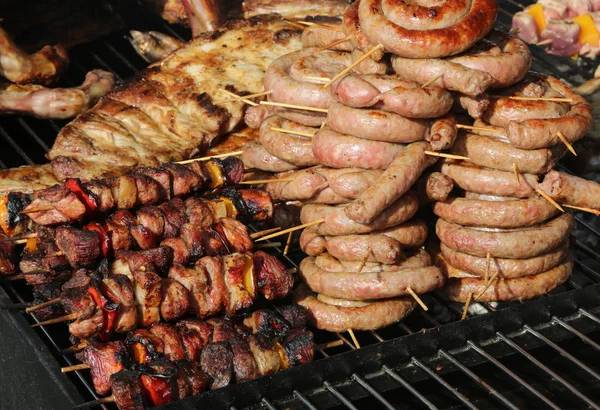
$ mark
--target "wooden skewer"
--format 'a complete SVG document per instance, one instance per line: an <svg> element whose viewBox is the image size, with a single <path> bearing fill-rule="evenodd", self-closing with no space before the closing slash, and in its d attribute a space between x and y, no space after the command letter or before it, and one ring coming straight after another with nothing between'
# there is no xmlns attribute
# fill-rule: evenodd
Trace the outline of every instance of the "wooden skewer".
<svg viewBox="0 0 600 410"><path fill-rule="evenodd" d="M86 364L76 364L78 365L74 365L61 368L61 372L64 373L80 370L90 369L90 366Z"/></svg>
<svg viewBox="0 0 600 410"><path fill-rule="evenodd" d="M499 273L499 271L495 271L497 272L491 277L489 281L486 285L484 289L476 296L474 300L477 301L487 290L491 285L498 275Z"/></svg>
<svg viewBox="0 0 600 410"><path fill-rule="evenodd" d="M279 242L273 242L271 243L264 243L255 245L254 248L256 250L272 248L281 247L283 243Z"/></svg>
<svg viewBox="0 0 600 410"><path fill-rule="evenodd" d="M542 41L541 41L535 44L537 46L541 46L548 45L554 42L553 41L552 39L547 39Z"/></svg>
<svg viewBox="0 0 600 410"><path fill-rule="evenodd" d="M311 226L319 224L325 221L325 219L321 219L308 223L303 224L298 226L286 229L272 234L262 237L256 241L261 241L265 240L291 232L305 228L309 226Z"/></svg>
<svg viewBox="0 0 600 410"><path fill-rule="evenodd" d="M284 21L291 25L301 29L303 30L306 29L306 26L299 24L296 22L289 19L284 19Z"/></svg>
<svg viewBox="0 0 600 410"><path fill-rule="evenodd" d="M455 126L459 129L477 130L484 131L495 132L502 131L502 129L494 127L481 127L468 125L462 124L458 124Z"/></svg>
<svg viewBox="0 0 600 410"><path fill-rule="evenodd" d="M27 241L29 239L33 239L37 237L37 233L32 233L24 235L18 236L17 236L0 240L0 242L6 242L25 243L23 242L18 242L23 240Z"/></svg>
<svg viewBox="0 0 600 410"><path fill-rule="evenodd" d="M276 131L302 136L309 137L311 138L315 136L316 132L315 133L311 133L300 131L298 131L287 129L275 127L271 127L271 130Z"/></svg>
<svg viewBox="0 0 600 410"><path fill-rule="evenodd" d="M85 408L94 407L102 404L115 402L115 399L113 395L106 397L92 401L84 403L80 405L73 407L73 409L81 409Z"/></svg>
<svg viewBox="0 0 600 410"><path fill-rule="evenodd" d="M513 163L513 169L515 176L517 184L518 185L520 185L520 179L518 171L518 168L516 163Z"/></svg>
<svg viewBox="0 0 600 410"><path fill-rule="evenodd" d="M428 307L426 305L421 299L413 290L411 287L407 287L406 290L415 300L423 309L423 310L428 311Z"/></svg>
<svg viewBox="0 0 600 410"><path fill-rule="evenodd" d="M502 96L496 96L499 98L506 98L514 100L525 101L542 101L557 102L561 102L572 103L574 99L568 98L546 97L533 97L511 96L506 97Z"/></svg>
<svg viewBox="0 0 600 410"><path fill-rule="evenodd" d="M33 209L20 211L19 214L29 214L33 213L50 211L55 209L55 208L51 206L47 206L45 207L35 208Z"/></svg>
<svg viewBox="0 0 600 410"><path fill-rule="evenodd" d="M422 85L421 84L421 88L425 88L432 84L442 77L444 74L445 73L441 73L428 81Z"/></svg>
<svg viewBox="0 0 600 410"><path fill-rule="evenodd" d="M63 354L66 354L76 352L78 352L84 349L88 346L88 344L84 342L82 342L77 345L64 349L60 352Z"/></svg>
<svg viewBox="0 0 600 410"><path fill-rule="evenodd" d="M362 260L356 273L359 274L363 271L362 270L367 262L370 255L372 251L373 250L369 247L367 250L367 252L363 260Z"/></svg>
<svg viewBox="0 0 600 410"><path fill-rule="evenodd" d="M317 350L323 350L328 348L337 347L343 345L344 341L340 339L338 340L316 345L315 348Z"/></svg>
<svg viewBox="0 0 600 410"><path fill-rule="evenodd" d="M326 82L330 80L330 78L326 77L322 77L304 76L303 79L315 81Z"/></svg>
<svg viewBox="0 0 600 410"><path fill-rule="evenodd" d="M352 329L348 329L347 331L351 337L356 348L359 349L361 348L360 344L359 344L357 339Z"/></svg>
<svg viewBox="0 0 600 410"><path fill-rule="evenodd" d="M471 302L473 296L473 292L470 292L465 303L463 311L461 318L461 320L465 320L467 316L468 312L468 309Z"/></svg>
<svg viewBox="0 0 600 410"><path fill-rule="evenodd" d="M191 163L197 161L202 161L211 159L216 158L222 158L241 155L241 154L245 151L241 150L240 151L236 151L228 153L220 154L209 156L191 159L180 161L176 163L180 164L184 164Z"/></svg>
<svg viewBox="0 0 600 410"><path fill-rule="evenodd" d="M312 53L317 53L326 50L335 46L343 43L351 39L351 37L350 35L342 39L338 40L326 45L319 48Z"/></svg>
<svg viewBox="0 0 600 410"><path fill-rule="evenodd" d="M238 184L243 185L251 185L262 184L278 182L286 182L291 181L294 179L292 178L278 178L276 179L256 180L251 180L243 181Z"/></svg>
<svg viewBox="0 0 600 410"><path fill-rule="evenodd" d="M580 207L566 204L562 204L562 206L567 207L573 209L582 211L587 212L600 216L600 210L592 209L593 208Z"/></svg>
<svg viewBox="0 0 600 410"><path fill-rule="evenodd" d="M425 151L426 156L427 155L440 157L453 159L469 161L471 159L468 157L451 154L444 153L432 151Z"/></svg>
<svg viewBox="0 0 600 410"><path fill-rule="evenodd" d="M306 106L289 104L273 102L271 101L261 101L260 104L262 105L277 106L281 107L288 108L303 110L326 113L329 111L326 109Z"/></svg>
<svg viewBox="0 0 600 410"><path fill-rule="evenodd" d="M491 259L491 255L488 251L488 253L486 253L486 267L484 279L485 283L488 283L488 278L490 265Z"/></svg>
<svg viewBox="0 0 600 410"><path fill-rule="evenodd" d="M75 313L71 314L56 318L37 323L31 326L34 327L38 327L46 325L64 322L77 319L80 315L80 313Z"/></svg>
<svg viewBox="0 0 600 410"><path fill-rule="evenodd" d="M283 253L285 255L287 255L288 252L290 247L293 235L293 232L289 232L285 247Z"/></svg>
<svg viewBox="0 0 600 410"><path fill-rule="evenodd" d="M295 22L304 25L314 27L324 28L330 30L339 32L343 32L343 29L336 27L331 26L318 23L305 21L299 20L295 20Z"/></svg>
<svg viewBox="0 0 600 410"><path fill-rule="evenodd" d="M15 281L23 279L25 279L25 275L22 273L6 277L1 279L2 282L8 282Z"/></svg>
<svg viewBox="0 0 600 410"><path fill-rule="evenodd" d="M577 154L573 147L562 133L560 131L556 133L558 137L567 148L573 155L577 156Z"/></svg>
<svg viewBox="0 0 600 410"><path fill-rule="evenodd" d="M554 206L559 210L562 212L565 212L563 208L553 199L546 193L542 190L540 188L536 188L536 191L543 197L547 200Z"/></svg>
<svg viewBox="0 0 600 410"><path fill-rule="evenodd" d="M214 104L212 105L219 105L227 103L237 102L241 102L243 99L247 99L259 97L269 95L273 92L271 91L264 91L262 92L240 96L238 98L227 100L212 103Z"/></svg>
<svg viewBox="0 0 600 410"><path fill-rule="evenodd" d="M257 232L250 235L251 238L253 239L257 239L261 237L277 231L281 230L281 227L275 227L277 228L273 228Z"/></svg>
<svg viewBox="0 0 600 410"><path fill-rule="evenodd" d="M258 105L257 103L250 100L232 92L228 90L224 89L221 89L219 90L231 96L242 99L241 100L241 101L247 104L252 106L256 106Z"/></svg>
<svg viewBox="0 0 600 410"><path fill-rule="evenodd" d="M331 84L349 72L361 63L368 58L375 52L384 47L382 44L378 44L366 53L352 64L345 69L334 77L328 82L324 86L324 88L328 88Z"/></svg>
<svg viewBox="0 0 600 410"><path fill-rule="evenodd" d="M45 307L55 304L60 302L62 300L60 298L57 298L41 303L37 305L31 306L25 309L25 313L30 313Z"/></svg>

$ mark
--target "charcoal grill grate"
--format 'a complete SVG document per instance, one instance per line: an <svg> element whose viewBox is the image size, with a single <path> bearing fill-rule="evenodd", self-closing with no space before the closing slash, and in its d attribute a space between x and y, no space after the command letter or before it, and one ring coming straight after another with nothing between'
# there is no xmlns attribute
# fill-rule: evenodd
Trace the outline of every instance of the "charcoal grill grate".
<svg viewBox="0 0 600 410"><path fill-rule="evenodd" d="M315 363L208 393L166 406L165 409L184 409L212 405L222 408L284 409L365 408L475 408L580 407L599 408L600 394L595 388L600 381L600 345L600 254L596 251L600 238L600 224L588 215L577 213L576 269L571 279L546 297L523 303L473 303L466 321L461 322L462 304L450 302L439 292L423 296L429 312L418 309L401 323L375 331L355 333L362 349L357 349L350 337L343 333L314 332L318 344L340 340L342 345L318 350ZM42 162L57 133L67 123L13 116L0 118L0 167L4 168ZM71 51L72 64L62 86L75 86L91 68L100 68L114 72L119 82L131 77L147 65L132 49L125 37L124 31L76 48ZM579 83L590 77L594 67L590 63L548 57L540 50L534 48L534 68ZM57 360L56 367L74 364L73 357L59 353L69 345L64 326L41 327L38 332ZM188 34L147 15L137 18L130 28L159 30L183 40ZM75 371L68 376L86 401L97 398L87 371ZM497 27L508 31L512 15L523 8L517 1L503 1ZM11 284L3 287L15 303L31 300L30 291L23 285ZM297 248L288 255L278 254L291 266L297 267L303 255ZM27 315L32 323L37 322L35 314Z"/></svg>

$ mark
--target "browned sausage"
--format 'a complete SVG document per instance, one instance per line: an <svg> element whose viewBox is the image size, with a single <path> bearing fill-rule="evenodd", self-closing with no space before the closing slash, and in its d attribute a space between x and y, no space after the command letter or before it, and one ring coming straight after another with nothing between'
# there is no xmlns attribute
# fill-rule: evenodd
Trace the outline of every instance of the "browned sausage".
<svg viewBox="0 0 600 410"><path fill-rule="evenodd" d="M448 197L454 187L453 181L447 176L439 172L433 172L431 173L422 175L417 182L417 190L420 202L423 205L435 201L445 201Z"/></svg>
<svg viewBox="0 0 600 410"><path fill-rule="evenodd" d="M518 301L535 298L546 294L566 281L569 277L573 268L573 259L571 255L568 255L561 264L545 272L530 276L518 278L494 280L492 284L484 292L477 300L482 302L501 301ZM476 296L484 290L487 285L484 280L477 278L449 278L445 291L450 299L455 301L464 302L468 297L470 293Z"/></svg>
<svg viewBox="0 0 600 410"><path fill-rule="evenodd" d="M350 40L356 50L358 49L365 53L372 49L375 44L372 44L363 31L362 32L360 21L358 14L358 9L359 1L356 1L350 5L344 14L342 24L344 32L348 36L350 36ZM384 55L383 50L380 49L371 54L370 58L375 61L380 61Z"/></svg>
<svg viewBox="0 0 600 410"><path fill-rule="evenodd" d="M464 190L478 193L521 198L537 195L535 190L538 184L538 179L537 175L520 173L519 178L519 182L516 181L514 173L483 168L463 162L457 163L453 163L445 161L441 168L441 172L451 178L455 185Z"/></svg>
<svg viewBox="0 0 600 410"><path fill-rule="evenodd" d="M304 30L301 37L303 48L316 47L322 47L347 37L342 31L332 30L331 29L317 26L314 26L309 29ZM351 51L353 47L350 41L346 41L330 48L331 50L344 51ZM342 26L340 21L327 21L323 23L330 27L334 27L341 28Z"/></svg>
<svg viewBox="0 0 600 410"><path fill-rule="evenodd" d="M497 5L495 1L475 0L471 2L459 1L448 1L429 7L416 4L397 1L393 2L383 2L383 0L361 0L358 9L359 19L365 34L372 43L384 45L385 51L405 57L418 59L422 58L443 57L456 54L468 49L487 34L493 26L497 11Z"/></svg>
<svg viewBox="0 0 600 410"><path fill-rule="evenodd" d="M308 227L302 231L299 241L300 247L303 251L309 255L314 256L326 251L326 241L325 237L318 233L315 227Z"/></svg>
<svg viewBox="0 0 600 410"><path fill-rule="evenodd" d="M545 175L543 182L538 187L556 201L576 206L596 209L600 209L600 186L597 182L591 181L578 177L566 174L556 171L552 171Z"/></svg>
<svg viewBox="0 0 600 410"><path fill-rule="evenodd" d="M506 97L501 98L495 98L491 100L489 106L482 117L486 121L494 126L505 127L512 121L518 122L533 119L541 119L558 118L568 113L569 107L567 103L555 102L542 100L534 101L528 101L516 100ZM563 96L554 94L538 96L545 98L559 98Z"/></svg>
<svg viewBox="0 0 600 410"><path fill-rule="evenodd" d="M354 272L328 272L321 269L316 265L314 257L307 257L300 263L300 274L307 284L313 291L337 298L352 300L361 300L384 299L408 294L407 287L411 288L416 294L422 294L443 287L444 278L438 267L433 266L417 268L407 268L394 271L359 273Z"/></svg>
<svg viewBox="0 0 600 410"><path fill-rule="evenodd" d="M404 149L404 145L378 141L372 141L347 135L340 134L326 127L318 132L312 140L314 156L324 165L336 168L342 168L353 167L367 169L386 169L396 156Z"/></svg>
<svg viewBox="0 0 600 410"><path fill-rule="evenodd" d="M287 120L282 120L282 118L277 116L273 116L266 119L262 124L259 131L260 136L260 140L264 148L272 155L288 163L302 167L320 164L313 154L312 143L312 138L308 137L293 135L283 132L274 130L271 128L280 128L304 132L312 134L315 130Z"/></svg>
<svg viewBox="0 0 600 410"><path fill-rule="evenodd" d="M371 303L363 307L349 307L337 306L323 302L317 299L312 292L304 286L298 289L294 295L294 301L307 309L310 321L312 325L320 329L332 332L341 332L349 329L360 330L373 330L385 327L401 320L410 314L416 305L416 302L410 297L399 298Z"/></svg>
<svg viewBox="0 0 600 410"><path fill-rule="evenodd" d="M414 192L410 191L397 200L392 204L370 223L366 224L361 224L351 220L345 214L345 205L332 206L317 204L308 204L303 207L301 213L301 219L302 223L307 223L322 219L326 220L318 225L318 232L323 235L342 235L366 233L389 228L399 225L411 218L417 212L419 204L417 195Z"/></svg>
<svg viewBox="0 0 600 410"><path fill-rule="evenodd" d="M268 153L259 142L250 142L244 146L244 150L240 158L244 164L245 168L249 169L253 168L271 172L282 172L292 170L297 168L296 165L288 163Z"/></svg>
<svg viewBox="0 0 600 410"><path fill-rule="evenodd" d="M573 217L569 214L565 213L539 226L522 229L504 230L497 229L493 230L483 230L465 227L447 222L439 218L436 225L436 232L442 243L454 250L476 256L485 257L488 252L494 257L506 258L523 259L534 257L546 253L555 248L570 236L573 226Z"/></svg>
<svg viewBox="0 0 600 410"><path fill-rule="evenodd" d="M511 172L513 171L513 164L517 164L518 172L536 174L542 174L551 170L559 159L564 155L566 148L562 145L557 145L549 149L526 150L517 148L507 143L477 134L459 132L458 138L450 150L453 154L469 157L470 162L484 167Z"/></svg>
<svg viewBox="0 0 600 410"><path fill-rule="evenodd" d="M448 222L466 226L477 226L497 228L515 228L536 225L554 216L560 212L557 208L544 198L539 196L526 199L494 201L462 198L453 198L443 202L435 202L433 209L435 214Z"/></svg>
<svg viewBox="0 0 600 410"><path fill-rule="evenodd" d="M272 115L272 110L268 106L260 105L248 107L244 116L245 123L249 127L253 129L259 129L262 123L268 116Z"/></svg>
<svg viewBox="0 0 600 410"><path fill-rule="evenodd" d="M556 248L544 254L530 258L522 259L490 258L488 278L497 273L500 278L515 278L537 274L548 270L559 264L565 257L569 249L569 241L567 240ZM487 259L458 252L446 246L442 243L440 247L442 253L445 259L450 265L468 273L481 277L485 277L488 263Z"/></svg>
<svg viewBox="0 0 600 410"><path fill-rule="evenodd" d="M455 94L455 99L454 110L460 112L464 110L469 114L469 116L475 119L482 117L484 113L487 109L490 103L489 95L483 94L473 97L467 95L459 94Z"/></svg>
<svg viewBox="0 0 600 410"><path fill-rule="evenodd" d="M311 53L297 58L290 67L289 74L291 78L300 82L317 83L322 84L328 81L329 78L335 76L352 64L352 58L350 53L335 51L325 50L318 53Z"/></svg>
<svg viewBox="0 0 600 410"><path fill-rule="evenodd" d="M372 187L368 189L356 200L347 206L345 210L347 216L354 221L365 224L371 222L385 209L398 198L405 194L416 181L425 169L436 162L437 158L426 155L425 151L430 150L431 147L429 143L423 141L414 143L407 146L405 150L398 155L392 162Z"/></svg>
<svg viewBox="0 0 600 410"><path fill-rule="evenodd" d="M374 272L386 272L397 271L401 269L412 268L418 268L432 265L431 256L423 249L409 250L402 260L392 264L384 264L376 262L367 262L363 265L362 261L357 261L341 260L328 253L322 253L315 258L316 267L328 272L358 272L362 265L361 273Z"/></svg>
<svg viewBox="0 0 600 410"><path fill-rule="evenodd" d="M391 71L390 64L388 60L375 61L371 56L369 58L363 59L365 52L357 48L354 48L351 53L353 63L360 62L352 71L360 74L385 74Z"/></svg>
<svg viewBox="0 0 600 410"><path fill-rule="evenodd" d="M457 136L458 129L457 126L457 120L455 115L450 113L433 121L430 133L426 138L426 139L431 145L432 150L437 151L445 150L452 146Z"/></svg>
<svg viewBox="0 0 600 410"><path fill-rule="evenodd" d="M334 190L338 194L349 199L355 199L378 179L383 171L381 170L363 170L354 168L346 169L346 171L352 170L352 172L346 172L342 173L334 179L329 179L329 187Z"/></svg>

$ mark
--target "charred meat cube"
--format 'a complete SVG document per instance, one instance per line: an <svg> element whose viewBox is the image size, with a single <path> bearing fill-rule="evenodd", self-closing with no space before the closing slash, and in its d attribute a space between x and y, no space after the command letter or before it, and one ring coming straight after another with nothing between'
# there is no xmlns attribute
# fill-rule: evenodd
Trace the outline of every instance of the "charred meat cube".
<svg viewBox="0 0 600 410"><path fill-rule="evenodd" d="M188 218L185 212L185 205L184 201L178 198L176 198L157 206L163 214L165 219L164 238L170 238L179 236L181 228L188 220Z"/></svg>
<svg viewBox="0 0 600 410"><path fill-rule="evenodd" d="M118 209L129 209L134 208L137 202L138 191L135 178L128 175L124 175L111 178L106 182L111 186L113 197L115 201Z"/></svg>
<svg viewBox="0 0 600 410"><path fill-rule="evenodd" d="M286 304L286 305L275 307L275 309L290 325L292 329L298 329L305 328L307 324L308 320L308 316L307 312L305 308L297 304Z"/></svg>
<svg viewBox="0 0 600 410"><path fill-rule="evenodd" d="M102 344L89 341L87 347L82 351L76 354L75 357L82 362L90 366L91 375L95 390L99 395L104 395L110 392L110 376L124 369L128 366L128 358L127 351L123 342L119 341Z"/></svg>
<svg viewBox="0 0 600 410"><path fill-rule="evenodd" d="M119 304L118 313L115 320L115 332L120 333L128 332L135 329L138 323L137 310L134 299L134 291L130 279L123 275L115 274L102 280L105 291L112 300Z"/></svg>
<svg viewBox="0 0 600 410"><path fill-rule="evenodd" d="M288 295L293 287L294 281L294 274L288 272L284 265L275 257L262 251L259 251L253 254L254 272L256 279L257 290L261 294L268 300L280 299Z"/></svg>
<svg viewBox="0 0 600 410"><path fill-rule="evenodd" d="M119 260L128 266L130 271L139 270L146 270L160 272L166 272L171 262L173 257L171 249L166 247L159 247L157 248L139 251L120 251L116 252L116 257L115 261Z"/></svg>
<svg viewBox="0 0 600 410"><path fill-rule="evenodd" d="M202 351L200 363L202 370L211 378L210 388L215 389L227 386L234 381L234 377L233 354L229 345L227 342L220 342L207 345Z"/></svg>
<svg viewBox="0 0 600 410"><path fill-rule="evenodd" d="M173 263L181 265L187 265L190 258L190 252L184 240L180 237L164 239L161 243L161 247L167 247L172 249L173 255Z"/></svg>
<svg viewBox="0 0 600 410"><path fill-rule="evenodd" d="M136 174L144 175L150 178L159 184L160 187L159 192L159 202L163 202L169 200L171 197L171 193L172 179L171 175L167 170L156 168L141 167L136 169L132 173L132 175L138 175Z"/></svg>
<svg viewBox="0 0 600 410"><path fill-rule="evenodd" d="M244 164L239 158L232 156L222 159L212 159L219 163L221 167L226 184L234 185L238 184L242 181L245 170Z"/></svg>
<svg viewBox="0 0 600 410"><path fill-rule="evenodd" d="M24 210L29 212L26 214L35 222L41 225L52 225L61 224L78 221L79 219L83 218L86 213L86 209L83 203L78 199L76 195L67 188L63 186L54 186L35 193L36 198ZM28 213L37 209L46 209L52 208L53 209Z"/></svg>
<svg viewBox="0 0 600 410"><path fill-rule="evenodd" d="M62 226L56 229L56 243L60 249L74 268L89 267L94 265L101 259L101 247L99 234L95 231L83 230L71 227Z"/></svg>
<svg viewBox="0 0 600 410"><path fill-rule="evenodd" d="M224 239L218 232L211 229L207 229L202 231L202 244L205 254L210 256L225 255L231 252L226 243Z"/></svg>
<svg viewBox="0 0 600 410"><path fill-rule="evenodd" d="M146 206L139 209L136 214L138 223L145 228L145 229L160 238L164 234L165 224L164 214L155 206Z"/></svg>
<svg viewBox="0 0 600 410"><path fill-rule="evenodd" d="M298 366L312 361L314 357L314 338L312 332L305 329L292 329L281 343L284 352L289 366Z"/></svg>
<svg viewBox="0 0 600 410"><path fill-rule="evenodd" d="M248 279L245 279L246 275L252 275L253 266L251 258L239 253L223 256L224 272L224 277L225 285L227 290L226 309L227 314L234 316L253 305L254 299L252 295L244 288L244 283L248 283Z"/></svg>
<svg viewBox="0 0 600 410"><path fill-rule="evenodd" d="M244 320L243 324L252 329L252 333L256 334L260 334L270 339L281 339L288 333L291 328L290 323L286 320L277 312L271 309L261 309L252 313L252 315Z"/></svg>
<svg viewBox="0 0 600 410"><path fill-rule="evenodd" d="M61 296L61 300L66 313L69 314L79 314L79 317L73 322L69 324L69 330L72 335L79 338L86 339L101 333L104 329L104 313L101 308L96 305L91 295L88 293L87 288L72 288L64 290Z"/></svg>
<svg viewBox="0 0 600 410"><path fill-rule="evenodd" d="M184 165L173 163L169 163L161 167L171 173L172 179L172 193L174 197L187 195L200 189L204 183L204 176L193 171L188 167Z"/></svg>
<svg viewBox="0 0 600 410"><path fill-rule="evenodd" d="M109 233L111 243L114 250L128 250L134 248L136 243L130 232L129 227L127 224L128 220L123 220L123 216L130 215L128 211L119 210L106 220L106 226Z"/></svg>
<svg viewBox="0 0 600 410"><path fill-rule="evenodd" d="M138 329L133 332L128 334L125 340L125 343L131 353L134 362L140 364L150 363L149 362L163 354L164 350L164 343L162 339L156 336L146 329Z"/></svg>
<svg viewBox="0 0 600 410"><path fill-rule="evenodd" d="M225 218L230 216L229 213L228 208L225 202L219 199L205 199L204 202L210 209L213 216L213 219L216 224L220 219Z"/></svg>
<svg viewBox="0 0 600 410"><path fill-rule="evenodd" d="M245 381L254 379L260 376L257 363L256 362L247 341L237 338L229 339L229 343L233 356L233 363L235 376L238 383Z"/></svg>
<svg viewBox="0 0 600 410"><path fill-rule="evenodd" d="M161 291L162 281L160 277L155 273L147 271L136 270L132 272L135 283L134 291L136 304L138 312L138 325L145 327L160 321L160 313Z"/></svg>
<svg viewBox="0 0 600 410"><path fill-rule="evenodd" d="M203 238L203 230L197 227L191 222L184 224L181 230L181 238L184 242L187 248L188 252L188 264L191 264L195 262L204 255Z"/></svg>
<svg viewBox="0 0 600 410"><path fill-rule="evenodd" d="M252 251L254 244L248 233L246 225L234 219L228 218L223 218L216 225L214 229L222 235L225 239L230 248L234 251L244 253Z"/></svg>
<svg viewBox="0 0 600 410"><path fill-rule="evenodd" d="M160 202L161 196L162 186L158 182L146 175L139 173L132 173L128 175L133 178L135 182L137 191L137 198L136 205L139 206L143 205L154 204Z"/></svg>
<svg viewBox="0 0 600 410"><path fill-rule="evenodd" d="M54 282L50 283L46 283L34 286L33 289L33 298L32 305L37 305L60 297L62 292L60 283ZM59 302L37 310L35 313L38 320L42 321L61 316L65 314L62 303Z"/></svg>
<svg viewBox="0 0 600 410"><path fill-rule="evenodd" d="M201 352L204 346L208 344L211 339L212 333L212 327L208 324L198 320L190 319L188 320L181 320L176 325L178 331L181 336L186 353L187 358L195 362L199 361Z"/></svg>
<svg viewBox="0 0 600 410"><path fill-rule="evenodd" d="M259 371L260 375L267 375L278 371L281 366L279 355L276 347L271 340L259 334L248 337L247 343L253 355Z"/></svg>
<svg viewBox="0 0 600 410"><path fill-rule="evenodd" d="M142 389L142 385L140 379L140 372L128 370L124 369L114 374L110 377L111 390L117 406L120 410L145 410Z"/></svg>
<svg viewBox="0 0 600 410"><path fill-rule="evenodd" d="M37 227L36 244L35 249L45 254L52 254L58 252L58 248L55 241L56 229L57 228L39 225Z"/></svg>
<svg viewBox="0 0 600 410"><path fill-rule="evenodd" d="M217 222L214 217L211 209L203 199L192 197L185 200L186 213L191 224L199 229L204 229L208 228Z"/></svg>
<svg viewBox="0 0 600 410"><path fill-rule="evenodd" d="M151 333L162 340L164 348L163 353L170 360L180 360L186 358L182 340L175 326L164 323L155 323L150 329Z"/></svg>
<svg viewBox="0 0 600 410"><path fill-rule="evenodd" d="M160 310L162 318L167 321L173 320L181 317L186 314L190 306L190 295L186 288L178 282L169 278L162 279L162 298L160 306Z"/></svg>
<svg viewBox="0 0 600 410"><path fill-rule="evenodd" d="M94 180L86 184L84 184L84 188L97 198L97 211L101 213L106 213L112 210L117 206L112 193L112 189L105 181L101 180Z"/></svg>
<svg viewBox="0 0 600 410"><path fill-rule="evenodd" d="M202 305L199 305L199 309L197 315L200 319L216 315L221 312L225 306L227 289L224 282L223 265L221 258L215 257L203 257L195 264L194 269L204 273L208 279L207 284L207 291Z"/></svg>
<svg viewBox="0 0 600 410"><path fill-rule="evenodd" d="M79 269L73 274L71 278L62 285L62 291L64 292L70 289L86 289L90 284L92 277L89 270L85 269Z"/></svg>
<svg viewBox="0 0 600 410"><path fill-rule="evenodd" d="M205 317L200 313L206 311L209 304L209 294L208 296L209 279L208 274L205 269L199 268L187 268L179 265L175 265L170 268L168 276L184 286L190 294L190 313L194 314L200 317Z"/></svg>
<svg viewBox="0 0 600 410"><path fill-rule="evenodd" d="M205 322L212 327L211 343L215 343L229 340L235 338L246 339L249 335L243 327L234 322L231 318L227 317L217 318L209 319Z"/></svg>
<svg viewBox="0 0 600 410"><path fill-rule="evenodd" d="M186 396L181 396L182 388L185 384L185 391L187 396L200 394L208 388L210 381L209 377L204 373L196 363L190 360L185 359L174 362L178 369L178 375L177 375L180 394L181 398Z"/></svg>
<svg viewBox="0 0 600 410"><path fill-rule="evenodd" d="M151 249L156 247L158 243L160 238L155 235L151 232L147 230L141 225L134 225L129 227L131 236L132 236L140 249Z"/></svg>
<svg viewBox="0 0 600 410"><path fill-rule="evenodd" d="M201 161L193 161L182 165L184 165L189 171L190 171L196 174L201 177L203 181L207 181L210 177L209 173L205 165L206 164Z"/></svg>

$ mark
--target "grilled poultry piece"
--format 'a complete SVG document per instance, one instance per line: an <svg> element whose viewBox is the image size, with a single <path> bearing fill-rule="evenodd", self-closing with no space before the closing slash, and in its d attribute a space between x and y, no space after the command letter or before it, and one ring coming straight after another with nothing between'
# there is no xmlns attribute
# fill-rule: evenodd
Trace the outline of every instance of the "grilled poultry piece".
<svg viewBox="0 0 600 410"><path fill-rule="evenodd" d="M130 32L131 37L129 40L135 50L146 62L151 63L161 60L185 44L177 39L160 32L153 31L143 32L132 30Z"/></svg>
<svg viewBox="0 0 600 410"><path fill-rule="evenodd" d="M63 72L68 64L69 60L65 49L60 45L50 46L46 46L36 53L29 55L20 49L12 40L8 34L0 26L0 76L5 78L14 83L21 84L28 84L32 83L48 85L54 82Z"/></svg>
<svg viewBox="0 0 600 410"><path fill-rule="evenodd" d="M48 156L59 179L75 176L86 179L108 172L115 173L126 167L139 165L156 166L164 162L177 161L195 156L211 145L216 138L233 130L242 122L245 106L241 101L214 106L213 102L227 100L232 97L220 90L225 89L238 94L257 93L263 90L264 73L268 65L279 56L301 47L300 32L278 17L270 16L225 24L220 32L202 34L170 55L164 60L147 68L134 81L109 93L94 107L63 128Z"/></svg>
<svg viewBox="0 0 600 410"><path fill-rule="evenodd" d="M74 117L92 106L104 95L115 86L114 74L101 70L93 70L87 73L85 80L81 86L70 88L46 88L40 85L29 84L25 85L19 85L7 83L0 84L0 114L19 114L30 115L44 119L66 119Z"/></svg>

